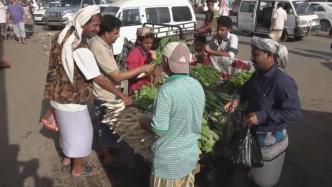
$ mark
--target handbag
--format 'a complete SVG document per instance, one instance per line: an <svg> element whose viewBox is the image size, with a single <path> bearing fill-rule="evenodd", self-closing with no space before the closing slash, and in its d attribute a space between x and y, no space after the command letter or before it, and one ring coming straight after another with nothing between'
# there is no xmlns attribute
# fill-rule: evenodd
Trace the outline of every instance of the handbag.
<svg viewBox="0 0 332 187"><path fill-rule="evenodd" d="M55 113L53 109L48 109L48 110L44 116L42 118L40 122L41 125L43 125L43 127L53 132L57 132L59 131L58 126L56 122Z"/></svg>
<svg viewBox="0 0 332 187"><path fill-rule="evenodd" d="M235 143L235 145L231 159L235 167L242 169L248 169L246 170L256 167L262 167L264 164L262 157L262 154L255 135L254 136L253 132L250 127L246 127L240 132L240 136L239 137Z"/></svg>

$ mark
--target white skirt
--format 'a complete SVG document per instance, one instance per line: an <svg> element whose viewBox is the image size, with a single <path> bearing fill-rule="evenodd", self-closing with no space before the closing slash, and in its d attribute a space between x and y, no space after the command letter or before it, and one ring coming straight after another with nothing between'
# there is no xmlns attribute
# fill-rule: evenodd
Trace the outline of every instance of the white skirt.
<svg viewBox="0 0 332 187"><path fill-rule="evenodd" d="M55 109L55 115L57 122L60 134L60 145L65 156L72 158L80 158L88 156L91 152L92 148L93 134L93 130L90 115L87 109L81 111L75 112L62 111Z"/></svg>

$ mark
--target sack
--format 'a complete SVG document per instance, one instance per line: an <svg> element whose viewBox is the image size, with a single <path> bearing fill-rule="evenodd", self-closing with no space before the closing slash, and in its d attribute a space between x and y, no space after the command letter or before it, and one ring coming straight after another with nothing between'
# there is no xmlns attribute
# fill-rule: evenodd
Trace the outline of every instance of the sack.
<svg viewBox="0 0 332 187"><path fill-rule="evenodd" d="M261 167L264 165L261 151L255 136L252 133L251 128L245 128L241 133L239 138L236 142L235 144L235 148L233 154L231 158L232 162L235 166L236 167L243 169L250 169L254 167Z"/></svg>
<svg viewBox="0 0 332 187"><path fill-rule="evenodd" d="M58 126L56 122L55 113L53 109L48 109L48 110L44 116L42 118L40 124L44 126L43 127L53 132L57 132L59 131Z"/></svg>

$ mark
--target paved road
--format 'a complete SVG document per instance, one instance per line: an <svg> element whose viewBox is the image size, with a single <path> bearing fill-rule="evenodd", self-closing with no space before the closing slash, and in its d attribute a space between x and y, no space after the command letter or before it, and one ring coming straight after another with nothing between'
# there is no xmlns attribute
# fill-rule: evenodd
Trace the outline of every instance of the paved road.
<svg viewBox="0 0 332 187"><path fill-rule="evenodd" d="M81 182L73 181L69 175L61 175L66 169L59 165L60 161L55 149L54 136L41 131L37 122L42 109L41 101L43 85L45 77L47 59L40 47L40 36L36 36L30 40L28 45L19 45L13 41L8 41L1 49L4 54L12 59L13 68L0 71L0 158L0 186L6 187L19 186L83 186L96 181L96 179ZM280 182L281 187L314 187L318 186L327 187L332 186L332 162L330 158L332 154L332 125L332 78L332 56L329 46L331 39L319 37L310 37L300 41L286 42L290 52L289 56L288 73L293 76L298 84L304 115L302 120L294 124L289 125L290 144L283 173ZM239 41L240 58L247 60L250 56L249 38L240 36ZM105 177L101 176L98 180L102 181ZM101 186L108 186L105 181Z"/></svg>

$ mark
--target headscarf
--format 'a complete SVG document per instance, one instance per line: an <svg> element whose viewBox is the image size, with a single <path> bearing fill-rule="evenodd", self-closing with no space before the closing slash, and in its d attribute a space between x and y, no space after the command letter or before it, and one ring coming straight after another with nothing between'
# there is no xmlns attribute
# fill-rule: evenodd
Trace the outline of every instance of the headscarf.
<svg viewBox="0 0 332 187"><path fill-rule="evenodd" d="M250 42L251 46L255 47L261 50L271 52L275 57L276 62L277 66L283 69L285 69L288 61L288 50L286 46L279 43L273 40L264 38L256 37L252 37Z"/></svg>
<svg viewBox="0 0 332 187"><path fill-rule="evenodd" d="M76 41L81 42L83 28L82 28L91 18L93 16L100 13L100 7L96 5L89 5L79 10L74 16L73 20L69 22L66 26L60 33L57 41L60 45L62 43L68 31L69 31L73 26L74 30L64 43L63 45L62 52L62 64L71 84L73 84L74 70L73 49L72 45L76 38Z"/></svg>

